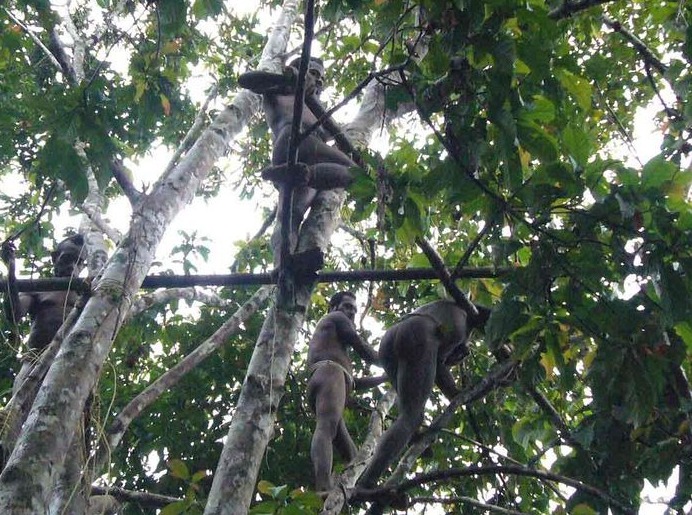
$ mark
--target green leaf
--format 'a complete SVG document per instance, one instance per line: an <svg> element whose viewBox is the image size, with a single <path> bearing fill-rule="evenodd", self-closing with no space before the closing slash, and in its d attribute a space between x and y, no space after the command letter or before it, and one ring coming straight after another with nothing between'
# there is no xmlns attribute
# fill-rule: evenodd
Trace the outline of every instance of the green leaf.
<svg viewBox="0 0 692 515"><path fill-rule="evenodd" d="M674 326L675 332L682 338L685 343L688 353L692 353L692 323L688 322L680 322Z"/></svg>
<svg viewBox="0 0 692 515"><path fill-rule="evenodd" d="M193 474L191 478L191 482L194 483L198 483L208 475L206 470L200 470Z"/></svg>
<svg viewBox="0 0 692 515"><path fill-rule="evenodd" d="M275 485L268 481L264 480L260 480L257 486L257 490L261 493L267 495L272 495L272 491L276 488Z"/></svg>
<svg viewBox="0 0 692 515"><path fill-rule="evenodd" d="M542 122L546 123L555 120L555 105L549 99L542 95L534 95L532 101L525 106L520 113L520 118L523 119L536 122Z"/></svg>
<svg viewBox="0 0 692 515"><path fill-rule="evenodd" d="M249 514L254 515L274 515L277 511L279 506L277 502L272 500L266 500L257 504L250 508Z"/></svg>
<svg viewBox="0 0 692 515"><path fill-rule="evenodd" d="M588 504L580 503L572 508L570 512L571 515L597 515L598 512L592 508Z"/></svg>
<svg viewBox="0 0 692 515"><path fill-rule="evenodd" d="M673 180L675 174L680 173L679 167L673 163L667 160L662 156L659 155L648 161L644 166L641 173L642 186L644 189L659 190L666 183Z"/></svg>
<svg viewBox="0 0 692 515"><path fill-rule="evenodd" d="M511 334L522 326L526 319L524 312L524 304L515 300L508 299L503 301L497 306L493 310L486 326L486 337L491 344L496 343L501 343L508 339Z"/></svg>
<svg viewBox="0 0 692 515"><path fill-rule="evenodd" d="M179 501L167 505L161 510L160 515L176 515L184 513L187 509L188 505L187 501Z"/></svg>
<svg viewBox="0 0 692 515"><path fill-rule="evenodd" d="M562 133L562 138L566 151L574 160L582 168L586 167L589 160L592 156L592 148L591 141L587 134L583 129L572 124L566 127Z"/></svg>
<svg viewBox="0 0 692 515"><path fill-rule="evenodd" d="M589 111L591 108L593 92L591 86L587 80L563 68L556 69L556 74L563 88L569 92L573 96L580 108L584 111Z"/></svg>
<svg viewBox="0 0 692 515"><path fill-rule="evenodd" d="M178 459L173 459L168 462L168 466L171 472L170 475L177 478L185 480L189 479L190 477L189 469L184 462Z"/></svg>
<svg viewBox="0 0 692 515"><path fill-rule="evenodd" d="M529 120L519 120L517 124L517 134L522 145L533 154L545 161L556 161L558 150L557 142L553 136L548 133L540 126L534 122Z"/></svg>

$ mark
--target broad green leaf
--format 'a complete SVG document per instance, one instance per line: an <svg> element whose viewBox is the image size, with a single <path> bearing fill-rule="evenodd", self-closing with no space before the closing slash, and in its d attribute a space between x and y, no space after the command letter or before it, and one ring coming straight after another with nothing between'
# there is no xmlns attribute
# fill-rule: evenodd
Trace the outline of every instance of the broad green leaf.
<svg viewBox="0 0 692 515"><path fill-rule="evenodd" d="M661 156L656 156L646 163L641 173L642 183L642 187L646 189L659 189L666 183L672 180L674 175L680 173L679 167Z"/></svg>
<svg viewBox="0 0 692 515"><path fill-rule="evenodd" d="M190 478L189 470L187 466L183 461L177 459L173 459L168 462L168 466L171 472L171 476L186 480Z"/></svg>
<svg viewBox="0 0 692 515"><path fill-rule="evenodd" d="M571 511L571 515L597 515L597 511L596 511L587 504L582 503L575 506Z"/></svg>
<svg viewBox="0 0 692 515"><path fill-rule="evenodd" d="M539 158L544 161L554 161L557 157L558 151L557 142L554 137L547 132L538 124L529 120L519 120L517 126L517 134L522 145Z"/></svg>
<svg viewBox="0 0 692 515"><path fill-rule="evenodd" d="M176 515L181 514L186 512L188 505L187 501L181 501L169 504L162 508L160 512L161 515Z"/></svg>
<svg viewBox="0 0 692 515"><path fill-rule="evenodd" d="M276 488L271 482L264 480L260 480L257 486L257 490L261 493L267 495L272 495L272 491Z"/></svg>
<svg viewBox="0 0 692 515"><path fill-rule="evenodd" d="M589 111L591 108L593 92L591 86L587 80L563 68L558 68L556 71L556 75L563 87L573 96L580 108L584 111Z"/></svg>
<svg viewBox="0 0 692 515"><path fill-rule="evenodd" d="M681 322L673 326L676 332L683 340L687 348L687 353L692 353L692 323L688 322Z"/></svg>
<svg viewBox="0 0 692 515"><path fill-rule="evenodd" d="M565 146L566 151L574 160L582 168L586 167L588 162L592 156L592 147L590 139L585 131L580 127L571 124L565 128L562 134L562 140Z"/></svg>
<svg viewBox="0 0 692 515"><path fill-rule="evenodd" d="M555 116L555 105L547 98L541 95L535 95L532 99L521 111L520 118L527 120L538 122L550 122L554 120Z"/></svg>
<svg viewBox="0 0 692 515"><path fill-rule="evenodd" d="M252 515L275 515L279 506L276 501L270 500L266 500L252 506L248 512Z"/></svg>

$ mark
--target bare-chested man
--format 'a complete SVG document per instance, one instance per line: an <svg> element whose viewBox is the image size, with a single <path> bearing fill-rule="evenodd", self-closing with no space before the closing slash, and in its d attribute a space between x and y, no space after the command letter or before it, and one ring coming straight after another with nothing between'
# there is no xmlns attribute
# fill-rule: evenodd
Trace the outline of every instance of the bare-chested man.
<svg viewBox="0 0 692 515"><path fill-rule="evenodd" d="M23 365L14 382L13 394L21 387L27 375L33 367L33 363L44 348L49 345L65 319L76 303L79 294L73 291L18 292L13 280L9 280L9 293L5 300L5 313L10 323L17 324L27 313L31 319L31 328L27 343L28 350L22 358ZM60 242L51 254L55 277L77 277L84 264L83 248L85 239L78 234L69 237ZM8 265L8 276L14 279L14 247L9 242L2 248L2 258Z"/></svg>
<svg viewBox="0 0 692 515"><path fill-rule="evenodd" d="M347 463L356 456L356 448L348 431L343 416L347 397L353 389L365 389L385 381L383 376L354 379L348 349L353 348L367 362L373 364L377 363L377 353L357 334L354 322L356 312L355 297L351 292L338 292L330 299L329 313L320 320L309 344L308 355L308 364L311 374L308 384L308 399L311 407L316 415L316 426L311 445L311 457L314 469L316 490L323 493L332 487L331 476L334 446Z"/></svg>

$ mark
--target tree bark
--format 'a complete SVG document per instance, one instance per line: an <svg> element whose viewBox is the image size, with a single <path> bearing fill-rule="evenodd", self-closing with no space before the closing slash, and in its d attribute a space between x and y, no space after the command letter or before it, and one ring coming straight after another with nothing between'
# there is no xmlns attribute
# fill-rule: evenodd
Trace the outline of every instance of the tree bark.
<svg viewBox="0 0 692 515"><path fill-rule="evenodd" d="M129 232L106 264L101 277L95 281L91 297L73 329L67 336L49 370L7 465L0 476L0 513L6 514L47 513L50 495L63 468L70 444L90 393L96 382L113 341L154 258L155 251L165 231L173 219L192 199L216 160L224 154L231 139L240 132L250 117L259 107L258 100L246 92L240 92L215 119L180 164L158 181L149 195L143 197L134 210Z"/></svg>

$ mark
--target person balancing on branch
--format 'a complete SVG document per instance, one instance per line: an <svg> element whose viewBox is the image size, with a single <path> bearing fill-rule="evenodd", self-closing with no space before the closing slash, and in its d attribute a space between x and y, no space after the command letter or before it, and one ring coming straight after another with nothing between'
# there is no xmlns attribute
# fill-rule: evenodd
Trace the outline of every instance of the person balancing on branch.
<svg viewBox="0 0 692 515"><path fill-rule="evenodd" d="M326 144L328 137L326 131L320 127L302 138L298 148L297 165L289 169L288 162L298 69L301 60L297 57L280 74L263 71L250 71L239 76L239 85L263 96L263 106L267 122L271 130L273 140L272 165L262 171L262 177L279 185L285 185L294 188L293 200L291 209L290 242L290 251L294 252L297 241L299 227L318 190L346 188L354 181L349 168L357 166L348 156L335 147ZM324 70L321 59L311 58L308 65L305 94L319 104L318 98L322 90ZM319 269L322 264L322 256L318 249L312 249L301 255L294 255L286 264L302 269ZM317 116L305 105L302 112L300 128L303 132L317 122ZM277 220L282 220L282 213L277 211ZM279 255L275 264L278 268L281 259ZM278 248L274 240L274 248Z"/></svg>
<svg viewBox="0 0 692 515"><path fill-rule="evenodd" d="M398 417L384 433L377 444L373 457L357 483L360 489L372 489L384 471L400 454L423 421L426 403L435 384L450 400L460 392L450 371L451 366L459 364L468 353L467 343L470 332L475 328L483 329L490 315L490 309L476 305L478 315L470 317L465 310L451 300L439 300L424 305L405 316L385 332L379 347L379 360L397 394Z"/></svg>
<svg viewBox="0 0 692 515"><path fill-rule="evenodd" d="M310 452L314 470L316 491L325 492L332 488L331 476L333 457L333 445L347 463L356 457L356 448L346 426L343 415L348 395L354 390L370 388L385 381L384 375L353 379L351 362L347 350L352 347L363 360L371 364L377 364L377 352L362 339L356 331L354 321L356 312L355 295L345 290L332 296L329 303L329 312L321 318L309 343L307 360L310 372L307 393L309 403L316 416L316 426L312 439Z"/></svg>

